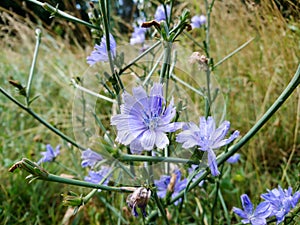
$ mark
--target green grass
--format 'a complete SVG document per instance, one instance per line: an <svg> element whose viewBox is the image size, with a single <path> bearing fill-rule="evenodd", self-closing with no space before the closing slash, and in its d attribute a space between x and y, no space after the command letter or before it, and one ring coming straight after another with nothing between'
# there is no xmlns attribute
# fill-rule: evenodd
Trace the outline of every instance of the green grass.
<svg viewBox="0 0 300 225"><path fill-rule="evenodd" d="M247 8L238 1L228 3L216 1L212 16L211 41L211 55L216 63L251 38L255 37L254 41L239 53L223 63L213 73L221 86L228 103L226 119L230 120L234 129L239 129L243 136L276 99L294 74L300 61L300 24L290 21L298 30L292 31L277 9L267 4ZM49 143L53 145L62 144L62 154L59 161L76 170L76 177L82 179L85 174L80 168L80 152L70 148L60 139L0 94L0 122L1 126L0 145L0 172L1 176L0 193L0 221L4 224L60 224L67 210L62 204L61 194L70 190L80 193L88 193L87 189L37 181L29 184L24 178L28 175L24 172L9 173L8 168L15 162L25 157L35 160L40 158L39 152L44 151L44 145ZM231 168L230 173L221 184L224 197L229 209L233 206L240 206L239 197L242 193L248 193L255 203L259 203L259 195L269 188L275 188L279 183L283 187L292 186L296 189L299 185L300 139L299 125L300 117L300 92L299 87L282 107L252 140L241 149L243 161ZM83 75L88 67L85 60L91 49L85 50L71 46L67 42L44 31L35 74L32 95L41 95L32 106L37 113L67 134L73 136L71 117L74 91L70 84L70 78ZM0 43L0 85L10 92L18 99L22 99L8 81L11 76L25 85L34 51L34 25L29 22L25 23L19 18L11 19L11 21ZM110 195L102 192L80 210L72 220L74 224L91 224L116 223L119 211L127 221L135 222L125 206L126 195L116 194ZM194 216L196 222L199 208L197 204L198 197L204 203L207 196L201 196L199 192L193 191L195 195L186 206L185 211L198 211ZM59 174L68 172L54 163L46 166L49 171ZM195 39L201 42L203 38L203 33L192 32ZM108 204L116 206L116 211L109 209ZM197 3L195 14L200 11L201 6ZM181 39L183 46L189 39ZM182 219L191 215L184 213ZM193 50L200 51L195 45ZM150 202L150 207L156 207Z"/></svg>

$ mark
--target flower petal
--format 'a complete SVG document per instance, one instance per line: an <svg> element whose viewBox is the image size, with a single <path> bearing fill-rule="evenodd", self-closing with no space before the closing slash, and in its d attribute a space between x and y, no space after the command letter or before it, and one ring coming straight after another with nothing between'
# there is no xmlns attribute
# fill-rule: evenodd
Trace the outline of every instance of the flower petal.
<svg viewBox="0 0 300 225"><path fill-rule="evenodd" d="M147 150L152 150L154 147L155 142L156 138L156 133L152 130L148 130L144 132L141 138L141 143L144 149Z"/></svg>
<svg viewBox="0 0 300 225"><path fill-rule="evenodd" d="M239 131L236 130L228 139L225 139L221 141L214 143L211 147L214 149L216 149L226 145L230 143L239 136Z"/></svg>
<svg viewBox="0 0 300 225"><path fill-rule="evenodd" d="M233 212L236 214L240 217L244 219L247 219L248 218L246 213L242 210L239 208L233 207Z"/></svg>
<svg viewBox="0 0 300 225"><path fill-rule="evenodd" d="M217 176L221 173L218 170L217 162L216 160L216 156L214 152L212 152L214 151L210 149L209 151L208 149L208 164L210 169L213 176Z"/></svg>
<svg viewBox="0 0 300 225"><path fill-rule="evenodd" d="M243 194L241 197L241 200L244 211L249 215L251 215L253 212L253 206L247 194Z"/></svg>
<svg viewBox="0 0 300 225"><path fill-rule="evenodd" d="M169 140L166 134L162 132L156 132L156 136L155 145L158 147L156 148L162 149L166 147L169 144Z"/></svg>

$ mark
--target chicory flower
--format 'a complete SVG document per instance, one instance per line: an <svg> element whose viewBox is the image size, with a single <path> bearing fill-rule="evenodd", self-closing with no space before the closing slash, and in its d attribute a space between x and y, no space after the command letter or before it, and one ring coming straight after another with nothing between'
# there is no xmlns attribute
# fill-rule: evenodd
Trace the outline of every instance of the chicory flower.
<svg viewBox="0 0 300 225"><path fill-rule="evenodd" d="M239 136L239 131L235 131L228 139L224 139L224 138L228 131L230 127L230 121L224 121L216 130L216 125L214 120L211 116L205 119L205 117L200 117L199 127L192 122L183 127L183 131L176 136L176 142L183 143L182 147L186 149L196 146L202 151L208 152L208 164L210 169L213 176L218 176L220 173L217 166L216 156L214 150L219 148L230 143Z"/></svg>
<svg viewBox="0 0 300 225"><path fill-rule="evenodd" d="M206 17L203 15L196 15L192 17L191 22L192 29L197 28L199 28L206 23Z"/></svg>
<svg viewBox="0 0 300 225"><path fill-rule="evenodd" d="M237 163L239 160L241 155L238 153L236 153L230 157L226 160L228 163L233 164Z"/></svg>
<svg viewBox="0 0 300 225"><path fill-rule="evenodd" d="M297 204L300 198L300 193L299 191L292 195L292 189L290 186L288 189L284 189L284 191L279 185L278 188L276 188L272 190L268 190L268 193L262 194L261 196L265 201L266 204L267 202L270 206L271 214L270 216L276 216L277 222L277 224L281 223L284 219L286 214L288 214L292 208L294 208Z"/></svg>
<svg viewBox="0 0 300 225"><path fill-rule="evenodd" d="M108 177L108 174L111 170L111 168L106 166L102 166L100 170L98 171L94 171L90 170L89 173L89 175L84 178L85 181L93 183L98 184L101 182L102 185L108 185L109 180L111 176L110 174Z"/></svg>
<svg viewBox="0 0 300 225"><path fill-rule="evenodd" d="M106 36L104 35L103 34L100 45L96 44L94 48L94 51L92 51L91 55L87 57L87 62L89 65L93 65L98 62L102 61L105 62L109 60L107 50L106 40ZM114 37L110 34L109 33L110 45L110 50L113 58L114 57L116 56L116 43Z"/></svg>
<svg viewBox="0 0 300 225"><path fill-rule="evenodd" d="M185 179L181 180L181 173L178 169L174 171L171 176L165 175L161 176L160 180L155 180L154 183L157 188L157 193L158 197L162 198L166 197L168 191L172 193L171 196L172 199L176 197L187 185L187 179ZM180 199L176 201L173 203L176 205L182 200Z"/></svg>
<svg viewBox="0 0 300 225"><path fill-rule="evenodd" d="M145 38L146 28L138 27L139 26L134 26L134 32L132 33L132 37L130 39L130 44L133 45L137 44L141 44L145 42Z"/></svg>
<svg viewBox="0 0 300 225"><path fill-rule="evenodd" d="M243 210L235 207L233 207L233 212L237 214L239 217L243 218L241 222L244 224L252 223L250 224L255 225L263 225L267 224L266 219L269 215L270 215L271 211L269 208L269 204L265 202L260 203L254 211L254 209L253 205L250 200L247 194L243 194L241 197L242 207L243 205Z"/></svg>
<svg viewBox="0 0 300 225"><path fill-rule="evenodd" d="M169 140L165 132L174 132L182 127L182 123L176 122L171 123L171 120L176 116L176 112L172 98L168 106L163 95L163 85L155 82L150 91L149 97L142 86L137 87L132 89L133 96L126 92L124 92L122 96L123 100L123 104L121 106L121 113L113 116L111 119L111 124L116 126L117 130L117 138L115 140L125 145L130 145L130 149L133 154L139 154L144 150L150 151L155 147L162 149L166 147L169 143Z"/></svg>
<svg viewBox="0 0 300 225"><path fill-rule="evenodd" d="M60 154L60 145L57 145L56 150L55 148L55 152L54 150L50 144L47 144L46 146L46 150L45 152L41 152L41 156L42 155L44 156L36 163L39 164L40 164L44 162L49 162L54 161L56 157Z"/></svg>
<svg viewBox="0 0 300 225"><path fill-rule="evenodd" d="M166 13L168 17L170 16L170 13L171 9L169 5L166 5L166 9L167 13L165 11L165 9L163 5L161 5L157 7L154 17L157 22L159 22L163 20L167 20L166 19Z"/></svg>
<svg viewBox="0 0 300 225"><path fill-rule="evenodd" d="M91 150L92 149L88 149L83 151L82 152L81 159L83 159L81 165L83 167L88 167L88 166L92 168L96 165L96 163L102 160L104 158L101 155L96 152Z"/></svg>

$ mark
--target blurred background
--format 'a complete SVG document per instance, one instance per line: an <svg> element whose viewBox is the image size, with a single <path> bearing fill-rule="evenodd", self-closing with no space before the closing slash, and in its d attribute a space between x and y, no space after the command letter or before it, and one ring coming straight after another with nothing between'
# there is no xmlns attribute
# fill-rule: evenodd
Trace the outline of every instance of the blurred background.
<svg viewBox="0 0 300 225"><path fill-rule="evenodd" d="M231 121L232 126L244 135L273 103L294 75L300 61L300 3L296 0L280 0L250 1L234 0L226 1L216 0L211 17L211 56L216 62L222 59L251 38L256 38L247 47L218 67L214 75L222 87L222 93L226 96L227 106L227 120ZM35 43L34 29L38 27L43 31L42 41L35 73L33 95L39 95L38 104L33 104L32 108L44 118L67 134L73 136L71 114L74 91L69 79L83 75L88 68L86 58L93 49L93 39L89 28L55 17L50 19L50 14L40 7L29 2L18 0L0 0L0 68L1 74L0 85L18 99L22 99L8 81L10 79L19 80L24 86L30 69ZM40 152L45 150L45 144L63 145L59 162L45 165L46 169L56 174L69 173L59 163L78 171L77 178L81 179L86 175L80 166L80 152L73 149L2 95L0 95L0 172L1 176L0 191L0 220L2 224L112 224L121 213L128 223L138 223L130 215L127 208L109 208L116 201L125 201L126 196L102 192L79 211L75 217L71 217L68 208L62 205L61 193L66 193L70 190L80 193L88 193L86 189L38 181L28 184L25 178L27 174L21 171L10 174L7 169L14 163L24 157L37 161L41 157ZM242 161L231 169L230 176L222 183L229 209L240 204L239 196L246 192L255 202L259 202L259 193L263 193L268 188L275 188L279 184L283 187L291 186L295 188L299 187L300 171L300 91L298 87L281 108L249 143L241 149ZM156 8L160 3L156 1L139 1L122 0L110 2L111 15L110 24L118 43L128 43L133 31L133 24L141 15L152 20ZM74 16L87 21L91 6L97 2L66 0L46 2ZM195 0L183 1L176 1L174 17L179 16L184 8L190 9L192 15L205 14L204 2ZM179 39L179 43L195 51L200 49L184 36ZM204 30L192 30L190 35L201 44L204 39ZM182 214L192 224L197 224L197 219L187 213ZM193 210L197 203L192 199L187 207ZM199 192L195 191L194 196L200 196Z"/></svg>

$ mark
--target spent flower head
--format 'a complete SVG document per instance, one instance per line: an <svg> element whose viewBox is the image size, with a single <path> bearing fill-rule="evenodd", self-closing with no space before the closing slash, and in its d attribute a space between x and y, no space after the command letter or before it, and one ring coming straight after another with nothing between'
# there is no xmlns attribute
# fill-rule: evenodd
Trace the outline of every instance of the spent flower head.
<svg viewBox="0 0 300 225"><path fill-rule="evenodd" d="M93 51L92 51L91 55L87 57L87 62L89 65L93 65L98 62L102 61L105 62L109 60L107 50L106 37L107 36L103 35L100 45L96 44ZM109 33L110 45L110 50L113 57L116 57L116 43L114 37L110 34Z"/></svg>
<svg viewBox="0 0 300 225"><path fill-rule="evenodd" d="M155 147L162 149L166 147L169 143L169 140L165 132L174 132L182 127L182 123L176 122L171 123L171 120L175 117L176 113L175 107L172 99L168 106L163 95L163 85L155 82L152 88L151 87L149 97L142 86L137 87L132 89L133 96L126 92L124 92L122 96L123 100L123 104L121 106L121 113L113 116L111 119L111 124L116 126L117 130L117 138L115 140L125 145L130 145L130 149L133 154L139 154L144 150L150 151Z"/></svg>
<svg viewBox="0 0 300 225"><path fill-rule="evenodd" d="M82 151L82 153L81 157L82 161L81 166L84 167L88 167L88 166L92 168L96 165L96 163L100 162L103 158L101 155L94 151L88 148L87 150Z"/></svg>
<svg viewBox="0 0 300 225"><path fill-rule="evenodd" d="M254 209L253 205L247 194L243 194L241 197L242 207L243 205L243 210L235 207L233 207L233 212L237 214L238 216L242 218L242 223L245 224L251 223L253 225L263 225L267 224L266 219L271 213L271 211L268 203L264 202L260 203L254 211Z"/></svg>
<svg viewBox="0 0 300 225"><path fill-rule="evenodd" d="M169 18L170 14L171 9L169 5L167 5L165 6L166 8L166 12L164 6L162 5L161 5L157 7L154 17L157 22L159 22L163 20L166 20L166 14Z"/></svg>
<svg viewBox="0 0 300 225"><path fill-rule="evenodd" d="M228 139L224 139L224 138L228 131L230 127L230 121L224 121L217 129L213 117L208 117L206 120L205 117L200 117L199 127L192 122L183 127L183 131L176 136L176 142L183 143L182 147L186 149L191 148L197 146L199 150L204 151L208 153L208 164L210 168L212 175L215 176L219 175L220 173L217 166L216 156L214 150L219 148L230 143L239 136L239 131L235 131Z"/></svg>
<svg viewBox="0 0 300 225"><path fill-rule="evenodd" d="M54 161L56 157L60 154L60 145L57 145L56 150L55 148L55 152L54 150L50 144L47 144L46 146L46 150L45 152L41 152L41 156L42 155L44 156L36 163L39 164L40 164L44 162L49 162Z"/></svg>
<svg viewBox="0 0 300 225"><path fill-rule="evenodd" d="M140 188L136 188L134 192L127 197L126 202L128 205L132 210L132 215L135 215L133 216L138 217L137 207L138 208L140 208L144 217L146 217L146 211L145 209L149 200L151 196L151 192L150 190L145 188L146 187L138 187Z"/></svg>
<svg viewBox="0 0 300 225"><path fill-rule="evenodd" d="M278 188L276 188L272 190L268 190L268 193L262 194L261 196L265 201L267 203L270 205L271 215L269 216L276 216L277 222L277 224L281 223L284 219L286 214L288 214L292 208L294 208L297 204L300 198L300 193L298 190L293 196L292 193L292 188L290 187L287 189L282 189L279 185Z"/></svg>
<svg viewBox="0 0 300 225"><path fill-rule="evenodd" d="M167 175L162 175L160 179L161 180L155 180L154 183L157 188L157 195L161 198L165 198L168 192L171 193L171 197L172 199L176 197L187 185L187 179L185 179L181 180L181 173L179 169L178 169L174 171L171 176ZM176 205L182 200L180 199L176 201L173 203Z"/></svg>
<svg viewBox="0 0 300 225"><path fill-rule="evenodd" d="M206 17L203 15L196 15L192 17L191 22L192 29L197 28L199 28L206 23Z"/></svg>

